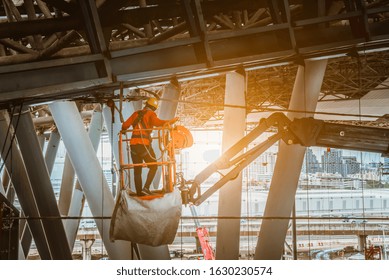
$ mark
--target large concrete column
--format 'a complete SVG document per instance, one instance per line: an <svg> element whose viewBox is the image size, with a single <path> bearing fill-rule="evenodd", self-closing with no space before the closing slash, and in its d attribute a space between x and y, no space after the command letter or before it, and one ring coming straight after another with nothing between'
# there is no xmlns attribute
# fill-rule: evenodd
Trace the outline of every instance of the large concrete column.
<svg viewBox="0 0 389 280"><path fill-rule="evenodd" d="M88 135L93 147L94 151L96 152L98 148L102 131L103 121L102 113L100 108L97 108L93 113L91 119L88 131ZM71 217L77 217L82 215L83 207L84 207L85 197L80 184L78 180L72 193L72 196L67 215ZM79 220L71 219L66 221L65 226L65 230L67 234L68 241L70 248L73 248L77 235L79 224Z"/></svg>
<svg viewBox="0 0 389 280"><path fill-rule="evenodd" d="M13 121L14 128L17 125L16 135L23 158L26 169L40 214L49 246L53 259L72 259L72 255L67 242L66 236L61 217L59 212L55 195L52 186L47 168L35 130L30 111L28 107L23 107L19 116L14 116Z"/></svg>
<svg viewBox="0 0 389 280"><path fill-rule="evenodd" d="M51 132L49 140L47 146L45 154L45 160L49 175L51 175L55 161L60 142L60 135L56 129Z"/></svg>
<svg viewBox="0 0 389 280"><path fill-rule="evenodd" d="M9 122L8 113L4 110L0 110L0 136L0 146L4 148L1 155L5 163L6 168L17 194L20 204L25 216L32 217L38 217L40 216L35 200L30 183L20 152L15 143L11 144L11 135L7 133ZM36 246L40 255L41 259L46 260L52 259L41 220L37 219L28 219L28 225L33 235ZM29 244L27 247L23 248L26 254L29 249ZM7 157L7 152L10 148L10 152ZM4 137L8 134L7 138Z"/></svg>
<svg viewBox="0 0 389 280"><path fill-rule="evenodd" d="M180 86L176 80L172 81L164 87L163 93L161 97L162 100L159 103L159 108L157 114L160 119L164 120L168 120L174 118L177 110L178 102L180 95ZM160 166L159 166L156 173L153 183L154 188L158 188L160 182L162 170ZM161 150L160 152L158 141L153 141L152 145L156 155L157 160L161 155ZM153 132L156 133L158 132Z"/></svg>
<svg viewBox="0 0 389 280"><path fill-rule="evenodd" d="M239 258L240 219L233 220L218 219L217 224L216 255L216 259L231 260ZM222 148L223 152L225 151L242 138L245 134L246 122L245 124L246 112L245 108L238 108L224 107L224 114ZM218 216L235 216L239 217L241 213L242 176L240 174L236 179L229 182L224 187L220 189L219 193ZM245 106L245 96L246 86L244 73L231 72L226 74L225 105Z"/></svg>
<svg viewBox="0 0 389 280"><path fill-rule="evenodd" d="M62 138L67 151L91 210L92 214L96 217L95 221L105 247L109 255L110 259L131 259L130 242L120 241L110 242L109 237L110 220L109 218L112 214L114 206L114 200L93 147L85 130L84 125L76 106L74 102L56 102L49 105L50 109ZM97 217L105 217L101 220Z"/></svg>
<svg viewBox="0 0 389 280"><path fill-rule="evenodd" d="M305 153L305 148L299 145L288 145L281 141L279 146L279 150L264 214L264 217L290 217L295 200L295 195ZM302 111L302 113L289 113L288 116L291 120L297 117L307 117L312 116L304 111L315 111L318 98L327 64L327 60L314 61L306 60L304 66L299 66L290 102L289 109L294 110ZM258 242L255 253L255 259L273 260L277 260L281 259L282 254L289 221L288 219L264 219L260 229Z"/></svg>

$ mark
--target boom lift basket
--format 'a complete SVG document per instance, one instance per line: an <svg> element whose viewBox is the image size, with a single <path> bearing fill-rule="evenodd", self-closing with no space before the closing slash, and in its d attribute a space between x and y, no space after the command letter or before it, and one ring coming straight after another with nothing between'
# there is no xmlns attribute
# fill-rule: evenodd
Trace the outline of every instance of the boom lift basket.
<svg viewBox="0 0 389 280"><path fill-rule="evenodd" d="M158 197L151 200L143 200L129 195L125 190L121 190L118 195L111 222L110 234L111 240L127 240L135 243L153 246L158 246L172 243L176 235L182 208L181 195L177 188L173 192L165 194L163 197Z"/></svg>
<svg viewBox="0 0 389 280"><path fill-rule="evenodd" d="M119 136L120 188L112 216L110 230L110 238L112 241L117 240L125 240L140 244L155 246L170 244L174 241L176 234L181 214L182 203L180 190L174 188L176 181L176 173L175 150L191 146L193 143L193 139L190 133L186 128L179 126L173 128L169 126L165 126L162 128L158 129L158 142L161 153L161 157L154 162L140 164L141 166L156 165L161 166L162 170L162 181L163 189L158 191L153 191L152 195L136 197L131 191L129 185L126 185L126 178L125 174L129 175L131 169L138 165L125 163L123 157L122 143L126 143L128 148L130 139L127 136L127 131L122 131Z"/></svg>

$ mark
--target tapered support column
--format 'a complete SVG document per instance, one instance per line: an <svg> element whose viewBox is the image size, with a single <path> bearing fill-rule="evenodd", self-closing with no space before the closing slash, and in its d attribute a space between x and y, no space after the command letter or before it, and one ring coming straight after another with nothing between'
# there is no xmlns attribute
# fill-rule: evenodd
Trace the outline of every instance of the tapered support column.
<svg viewBox="0 0 389 280"><path fill-rule="evenodd" d="M73 216L68 213L69 212L69 208L71 204L74 188L75 172L70 160L68 154L66 154L63 173L60 193L59 200L59 208L62 215L66 215ZM101 134L103 118L102 117L101 109L99 108L94 110L92 114L88 133L91 138L95 140L92 141L93 146L97 148L99 140Z"/></svg>
<svg viewBox="0 0 389 280"><path fill-rule="evenodd" d="M15 192L11 181L10 180L9 176L7 171L5 170L3 173L3 178L2 185L4 188L6 198L12 203L14 203L15 196Z"/></svg>
<svg viewBox="0 0 389 280"><path fill-rule="evenodd" d="M120 162L119 161L118 136L122 125L119 112L115 109L113 119L112 116L111 108L105 106L103 109L103 113L104 119L113 151L114 158L116 163ZM131 116L134 110L132 103L126 102L122 104L122 115L125 121L129 116ZM130 162L130 158L128 155L125 143L123 143L122 148L124 155L124 162ZM131 183L130 185L132 190L135 191L135 187L133 181L133 177L131 177ZM119 109L120 104L117 101L116 105ZM127 176L125 179L128 180ZM127 186L127 180L126 183Z"/></svg>
<svg viewBox="0 0 389 280"><path fill-rule="evenodd" d="M93 113L88 130L88 135L93 147L94 151L97 151L99 144L102 131L103 121L102 113L100 107L93 112ZM76 185L72 193L72 197L68 213L68 216L73 217L81 216L83 210L85 199L81 186L77 179ZM70 219L66 221L65 226L65 230L67 234L68 241L70 248L73 248L77 236L77 232L79 225L79 220Z"/></svg>
<svg viewBox="0 0 389 280"><path fill-rule="evenodd" d="M105 177L92 145L85 130L84 125L76 106L74 102L56 102L49 105L50 109L62 138L71 161L86 197L92 213L96 217L104 217L104 219L95 219L96 224L105 247L109 255L110 259L131 259L129 242L120 241L110 242L109 237L110 219L106 217L111 217L114 206L114 200Z"/></svg>
<svg viewBox="0 0 389 280"><path fill-rule="evenodd" d="M85 204L85 196L83 191L79 182L77 180L73 193L71 203L68 213L69 218L70 217L80 217L82 216L83 208ZM73 250L79 227L80 221L81 220L76 220L70 219L65 221L65 229L67 236L67 240L70 248Z"/></svg>
<svg viewBox="0 0 389 280"><path fill-rule="evenodd" d="M64 216L68 215L72 195L74 187L75 173L74 169L72 165L69 157L67 152L65 157L61 183L58 205L60 213Z"/></svg>
<svg viewBox="0 0 389 280"><path fill-rule="evenodd" d="M164 90L161 99L163 99L159 102L158 117L163 120L168 120L174 118L177 110L178 102L180 95L180 87L177 80L172 81L164 87ZM153 185L156 189L159 186L162 172L161 167L158 167L153 183ZM156 159L160 158L161 154L159 147L158 141L153 141L152 145L156 155Z"/></svg>
<svg viewBox="0 0 389 280"><path fill-rule="evenodd" d="M4 148L1 155L5 163L6 168L14 186L21 206L25 216L32 217L40 217L39 213L28 177L20 152L14 142L11 146L11 135L7 133L9 122L8 113L3 109L0 113L0 146ZM28 219L28 224L34 238L41 259L47 260L52 259L50 251L47 242L44 230L41 221L38 219ZM29 249L29 244L24 250L26 255ZM10 148L10 152L7 157L7 152ZM7 138L3 137L8 134ZM12 157L8 156L12 153Z"/></svg>
<svg viewBox="0 0 389 280"><path fill-rule="evenodd" d="M29 251L32 243L32 234L26 222L22 220L20 223L21 241L21 247L22 249L25 253L25 257L27 257ZM43 152L45 145L45 140L46 140L45 136L42 131L38 131L37 134L38 141Z"/></svg>
<svg viewBox="0 0 389 280"><path fill-rule="evenodd" d="M23 107L19 121L17 116L13 117L15 127L18 120L18 124L16 134L19 145L34 195L40 214L43 217L42 222L53 259L72 259L72 255L68 245L65 232L60 214L58 209L55 195L52 186L44 158L36 134L30 111L28 107Z"/></svg>
<svg viewBox="0 0 389 280"><path fill-rule="evenodd" d="M295 195L305 153L305 148L299 145L288 145L281 141L279 146L279 150L264 214L265 217L290 217L295 200ZM315 111L327 63L327 60L315 61L305 60L305 66L299 66L295 82L289 107L290 110L309 111ZM255 253L255 259L274 260L280 260L283 252L284 243L289 223L289 219L264 219L260 229L258 242ZM291 119L298 117L309 117L312 115L305 113L291 113L287 115Z"/></svg>
<svg viewBox="0 0 389 280"><path fill-rule="evenodd" d="M218 219L217 225L216 259L232 260L239 258L240 219L232 220L228 220ZM237 108L225 107L224 110L223 136L222 143L222 150L225 151L231 146L239 140L244 137L246 124L245 122L246 112L245 108ZM239 217L241 214L241 204L242 178L240 174L236 179L227 183L219 192L218 216L234 216ZM245 106L245 73L230 72L226 76L225 105Z"/></svg>
<svg viewBox="0 0 389 280"><path fill-rule="evenodd" d="M51 175L55 161L57 153L59 147L60 139L60 135L57 130L53 130L50 135L50 136L46 150L45 156L45 160L49 175Z"/></svg>
<svg viewBox="0 0 389 280"><path fill-rule="evenodd" d="M44 132L38 132L37 136L39 144L40 144L42 151L44 150L46 138L44 134L42 133Z"/></svg>
<svg viewBox="0 0 389 280"><path fill-rule="evenodd" d="M92 255L91 248L95 240L93 239L80 239L80 241L82 248L82 252L83 260L90 260L92 259Z"/></svg>

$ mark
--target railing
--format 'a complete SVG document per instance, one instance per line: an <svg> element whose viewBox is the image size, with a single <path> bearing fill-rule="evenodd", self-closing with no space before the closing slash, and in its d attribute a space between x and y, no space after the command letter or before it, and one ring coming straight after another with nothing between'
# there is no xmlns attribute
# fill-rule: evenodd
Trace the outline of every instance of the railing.
<svg viewBox="0 0 389 280"><path fill-rule="evenodd" d="M147 132L158 131L158 137L152 137L151 139L158 141L158 147L160 152L160 156L155 158L155 162L143 163L136 164L130 163L130 145L131 135L128 134L131 133L135 130L124 130L120 131L118 143L119 147L119 159L120 189L126 189L125 178L125 174L128 174L128 178L130 177L129 170L139 166L144 167L148 167L154 165L161 166L162 170L162 183L164 192L172 192L176 181L176 166L174 140L174 133L172 133L173 128L169 124L165 124L163 127L159 127L152 129L136 129L136 131ZM129 162L125 162L124 157L123 144L125 144L127 154L127 158ZM130 179L127 183L130 184ZM150 145L151 147L151 140Z"/></svg>

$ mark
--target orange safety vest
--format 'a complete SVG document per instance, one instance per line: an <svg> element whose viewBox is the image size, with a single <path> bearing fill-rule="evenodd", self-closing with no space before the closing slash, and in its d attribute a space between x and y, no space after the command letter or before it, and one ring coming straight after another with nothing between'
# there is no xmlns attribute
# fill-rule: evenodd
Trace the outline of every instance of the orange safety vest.
<svg viewBox="0 0 389 280"><path fill-rule="evenodd" d="M122 130L127 130L131 126L133 126L133 130L132 135L130 141L130 145L136 145L140 144L143 145L147 145L147 146L151 144L151 129L156 126L162 126L169 121L159 119L154 111L147 109L140 110L135 112L124 122L122 126Z"/></svg>

